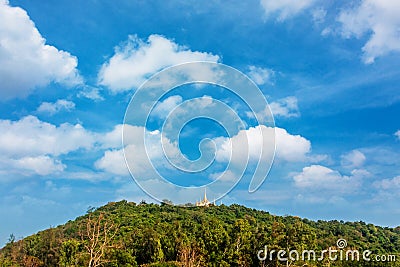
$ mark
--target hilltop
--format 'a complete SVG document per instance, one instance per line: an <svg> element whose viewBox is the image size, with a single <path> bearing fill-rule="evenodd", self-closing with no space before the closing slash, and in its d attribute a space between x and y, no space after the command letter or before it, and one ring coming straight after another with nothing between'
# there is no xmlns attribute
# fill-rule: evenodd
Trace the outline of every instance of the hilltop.
<svg viewBox="0 0 400 267"><path fill-rule="evenodd" d="M378 266L400 266L400 227L394 228L381 227L361 222L323 221L314 221L291 216L276 216L267 212L248 208L240 205L200 207L181 207L162 204L161 205L122 201L108 203L107 205L91 210L86 214L57 227L45 230L19 241L11 240L0 252L0 266L94 266L216 266L304 266ZM276 253L261 262L257 257L257 252L267 246L270 251L311 250L320 251L337 246L337 239L343 239L347 241L346 249L371 250L373 255L381 254L398 256L396 262L378 262L338 261L330 260L327 254L322 261L293 261L283 262L278 260Z"/></svg>

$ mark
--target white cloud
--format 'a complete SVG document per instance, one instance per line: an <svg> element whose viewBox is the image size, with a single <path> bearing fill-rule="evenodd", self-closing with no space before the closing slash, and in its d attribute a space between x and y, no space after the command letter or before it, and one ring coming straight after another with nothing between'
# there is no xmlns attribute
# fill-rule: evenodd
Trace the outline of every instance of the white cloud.
<svg viewBox="0 0 400 267"><path fill-rule="evenodd" d="M73 125L66 123L57 126L40 120L33 116L28 116L16 121L4 120L0 120L0 156L0 173L5 175L15 173L29 176L33 174L44 175L48 175L54 173L62 172L66 167L57 157L62 154L67 154L82 148L87 149L92 148L96 140L94 134L87 131L79 124Z"/></svg>
<svg viewBox="0 0 400 267"><path fill-rule="evenodd" d="M261 4L267 17L272 16L276 14L278 21L283 21L288 18L296 15L306 9L312 6L315 1L313 0L283 0L279 1L273 0L261 0Z"/></svg>
<svg viewBox="0 0 400 267"><path fill-rule="evenodd" d="M324 166L318 165L312 165L308 167L304 167L301 173L299 173L293 177L296 186L301 188L314 191L318 191L323 190L323 192L330 191L333 193L347 193L352 192L361 186L361 179L370 175L367 171L363 170L353 170L350 176L343 175L336 171Z"/></svg>
<svg viewBox="0 0 400 267"><path fill-rule="evenodd" d="M156 169L162 172L170 169L175 170L171 163L172 161L176 167L189 170L196 169L208 162L208 155L216 155L216 161L224 164L231 161L232 168L221 177L227 182L236 180L240 175L237 170L249 159L249 165L254 167L259 161L264 162L271 160L274 154L274 137L276 140L276 159L281 162L309 162L311 147L311 142L299 135L293 135L289 133L284 129L267 127L263 125L252 127L246 130L241 130L233 138L221 137L211 138L209 143L202 147L202 154L203 160L196 162L190 162L185 159L180 152L178 143L169 139L165 132L161 141L161 132L158 131L150 132L143 127L124 125L117 125L113 130L100 136L98 140L106 150L101 158L96 161L95 166L98 169L112 174L121 175L128 175L121 143L122 128L125 127L124 135L125 141L125 153L131 169L135 175L140 175L140 179L148 179L153 178L153 170ZM217 164L215 171L209 177L216 180L222 173ZM147 150L145 150L144 143L144 135L146 139ZM262 147L264 155L260 155ZM141 158L134 155L143 155ZM171 160L167 162L166 156ZM239 153L233 153L233 151L239 151ZM266 142L263 142L263 135ZM199 101L203 99L199 97Z"/></svg>
<svg viewBox="0 0 400 267"><path fill-rule="evenodd" d="M75 108L75 104L74 102L63 99L59 99L54 103L47 102L43 102L38 108L37 111L41 113L48 113L51 115L52 115L59 112L64 110L66 111L70 111L74 109Z"/></svg>
<svg viewBox="0 0 400 267"><path fill-rule="evenodd" d="M2 133L0 136L0 154L14 157L33 156L45 155L45 154L57 156L61 154L65 154L80 148L91 148L95 141L93 134L85 130L80 124L72 125L68 123L65 123L58 126L45 122L41 121L36 117L32 116L28 116L16 121L4 120L0 120L0 132Z"/></svg>
<svg viewBox="0 0 400 267"><path fill-rule="evenodd" d="M270 122L271 118L271 113L274 117L291 118L295 118L300 117L300 112L298 106L298 102L297 98L293 96L288 96L290 97L283 98L273 102L269 103L269 106L267 106L260 112L255 113L251 112L246 112L246 114L249 118L253 118L255 114L260 122L261 123L266 123Z"/></svg>
<svg viewBox="0 0 400 267"><path fill-rule="evenodd" d="M311 142L299 135L291 135L284 129L277 127L273 128L262 125L255 127L251 127L246 130L242 130L236 135L231 138L217 138L216 141L218 149L216 159L220 161L228 161L230 157L232 146L233 146L241 151L248 151L250 162L256 163L260 157L261 149L269 153L274 153L270 150L275 134L276 150L275 154L277 160L281 160L291 162L303 161L307 160L307 155L311 149ZM232 159L242 162L247 158L246 153L242 153L241 157L237 159ZM268 142L263 142L263 138L259 131L263 131L263 136L267 137L266 140Z"/></svg>
<svg viewBox="0 0 400 267"><path fill-rule="evenodd" d="M115 126L113 130L105 133L106 134L100 135L98 136L98 140L101 145L102 148L114 148L112 149L118 148L122 148L122 139L123 125L119 124Z"/></svg>
<svg viewBox="0 0 400 267"><path fill-rule="evenodd" d="M147 78L166 67L181 63L193 61L209 61L216 62L220 60L218 56L203 52L191 51L186 47L179 45L168 39L159 35L150 35L147 42L140 39L136 36L130 35L128 41L122 45L115 48L115 53L107 62L103 64L98 76L98 80L99 84L108 87L114 93L116 93L139 87Z"/></svg>
<svg viewBox="0 0 400 267"><path fill-rule="evenodd" d="M95 162L95 166L96 168L113 174L120 175L125 175L123 176L129 175L129 172L125 162L124 153L122 149L118 149L120 150L111 150L105 151L104 156Z"/></svg>
<svg viewBox="0 0 400 267"><path fill-rule="evenodd" d="M299 117L300 113L298 107L298 101L296 97L292 96L284 98L283 98L269 104L271 111L274 116L290 118L291 117Z"/></svg>
<svg viewBox="0 0 400 267"><path fill-rule="evenodd" d="M394 135L400 140L400 131L399 129L397 132L396 131Z"/></svg>
<svg viewBox="0 0 400 267"><path fill-rule="evenodd" d="M64 172L67 166L60 161L59 156L81 149L99 149L104 150L104 154L94 163L94 167L104 173L67 172L62 174L64 178L94 180L105 179L107 174L115 174L124 176L129 174L126 166L122 148L122 133L123 125L117 125L110 131L103 133L97 133L86 130L79 124L74 125L65 123L58 126L42 121L33 116L28 116L16 121L0 120L0 164L0 174L4 176L11 174L30 176L35 174L40 175L46 175ZM154 164L150 166L144 157L134 158L137 160L131 163L134 169L144 175L154 166L160 168L168 168L169 164L163 156L164 151L161 145L161 135L159 131L150 132L141 127L126 125L125 134L126 153L145 155L143 137L145 133L148 146L147 154ZM163 141L164 149L173 160L179 152L177 145L165 138Z"/></svg>
<svg viewBox="0 0 400 267"><path fill-rule="evenodd" d="M247 73L247 74L256 84L261 85L269 83L270 84L274 84L273 79L275 75L275 73L273 70L259 67L253 66L249 66L249 70Z"/></svg>
<svg viewBox="0 0 400 267"><path fill-rule="evenodd" d="M102 148L106 149L102 157L95 162L94 166L98 169L112 174L121 175L128 175L129 173L125 160L123 147L125 144L126 153L132 153L133 156L138 151L142 152L143 145L144 127L125 125L120 124L115 126L113 130L97 137ZM145 168L141 166L147 161L143 160L140 160L142 157L134 158L137 160L130 162L130 166L136 170L140 169L144 174L148 168L153 167L147 164ZM122 134L124 130L124 145L123 143ZM144 153L143 158L147 155Z"/></svg>
<svg viewBox="0 0 400 267"><path fill-rule="evenodd" d="M178 147L177 143L171 141L164 136L162 141L164 148L161 145L161 133L157 131L155 132L144 131L143 127L132 126L126 125L125 132L126 137L125 144L125 153L128 155L147 154L152 164L143 157L128 156L127 159L135 173L143 175L143 179L150 173L149 170L156 169L165 169L172 168L171 164L166 160L165 155L177 166L185 168L195 168L199 165L186 166L187 162L183 159ZM236 135L231 138L221 137L211 139L216 145L216 160L219 162L226 162L231 161L233 165L233 170L237 166L241 166L247 159L247 153L235 153L236 157L231 159L232 149L237 149L237 151L248 151L249 159L249 164L256 164L261 157L260 153L262 147L264 151L263 159L267 160L272 158L273 154L273 141L274 129L261 125L262 126L252 127L247 130L242 130ZM96 168L113 174L122 175L128 174L123 155L123 151L120 145L122 125L118 125L110 132L104 135L100 140L104 147L109 147L104 154L95 164ZM311 147L310 141L298 135L291 135L285 129L275 128L276 148L276 160L291 162L307 161L310 153ZM147 150L144 149L143 137L145 133L147 137ZM238 177L227 173L223 177L225 179ZM262 137L259 130L263 131L263 135L267 137L266 142L262 143ZM217 178L221 173L215 172L211 178ZM214 149L210 145L207 149ZM203 164L198 162L192 164Z"/></svg>
<svg viewBox="0 0 400 267"><path fill-rule="evenodd" d="M103 98L105 97L101 96L99 88L90 86L88 85L82 85L82 90L76 95L79 97L83 97L96 101L101 101L105 99Z"/></svg>
<svg viewBox="0 0 400 267"><path fill-rule="evenodd" d="M80 124L73 125L66 123L57 126L40 120L33 116L28 116L16 121L0 120L0 155L0 173L5 175L10 174L17 174L26 176L30 176L34 174L42 175L46 175L63 172L67 166L57 158L61 155L66 154L81 149L104 149L104 155L94 163L95 168L110 174L122 175L124 176L129 174L126 166L122 148L122 131L123 125L117 125L110 131L103 133L96 133L86 130ZM137 151L142 151L144 127L126 126L125 131L125 139L128 153L137 153ZM159 132L150 132L146 131L150 141L149 156L153 160L159 160L163 154L162 147L160 144L161 137ZM63 173L63 178L76 179L94 180L94 175L96 180L105 179L104 174L92 172L90 173ZM147 161L143 160L132 163L135 168L144 173L153 166L146 165ZM170 153L176 152L176 147L170 143L165 144Z"/></svg>
<svg viewBox="0 0 400 267"><path fill-rule="evenodd" d="M285 160L290 162L303 161L307 160L307 155L311 150L311 142L305 138L299 135L293 135L289 133L284 129L276 127L275 129L276 139L276 155L277 159Z"/></svg>
<svg viewBox="0 0 400 267"><path fill-rule="evenodd" d="M260 125L246 130L242 130L236 135L230 138L221 137L214 139L217 148L216 157L216 161L222 163L229 163L224 172L216 171L209 176L213 180L219 179L222 182L234 182L239 180L244 174L252 177L249 187L250 192L256 190L266 177L275 155L275 159L277 163L281 164L297 162L308 162L311 148L311 143L306 139L298 135L291 135L285 129L268 127L263 125ZM243 173L244 169L248 172Z"/></svg>
<svg viewBox="0 0 400 267"><path fill-rule="evenodd" d="M106 172L119 175L128 175L128 170L125 161L124 153L121 142L123 126L124 128L124 137L125 153L131 169L135 174L140 174L144 178L151 173L148 171L154 168L168 168L169 164L165 158L163 148L161 144L161 135L159 131L150 132L143 127L127 125L117 125L114 130L103 135L98 138L103 148L109 148L100 159L95 162L95 167ZM168 139L164 139L163 142L164 147L169 156L173 158L179 151L175 144L170 143ZM146 134L146 148L144 144L144 137ZM147 156L152 163L152 164L147 160ZM141 155L139 157L134 155Z"/></svg>
<svg viewBox="0 0 400 267"><path fill-rule="evenodd" d="M364 163L366 159L366 157L361 151L357 150L353 150L348 153L341 156L341 165L346 168L350 168L352 169L361 167Z"/></svg>
<svg viewBox="0 0 400 267"><path fill-rule="evenodd" d="M332 164L333 162L332 158L329 155L325 154L312 154L307 157L309 163L319 163L323 162L327 164Z"/></svg>
<svg viewBox="0 0 400 267"><path fill-rule="evenodd" d="M133 156L134 160L130 160L130 167L137 173L144 174L154 166L147 164L146 153L151 160L161 162L163 152L161 144L161 136L159 131L150 132L143 127L119 124L115 126L113 130L104 134L98 135L97 139L102 149L106 149L102 157L95 162L95 167L100 170L110 173L120 175L128 175L129 173L125 161L123 146L125 149L125 153L131 155L143 155L140 157ZM144 146L144 136L146 133L148 149L147 153ZM124 131L124 141L123 143L122 134Z"/></svg>
<svg viewBox="0 0 400 267"><path fill-rule="evenodd" d="M391 52L400 52L400 40L399 36L400 18L400 1L384 0L363 0L357 7L344 10L338 15L338 20L342 25L342 35L347 38L353 37L360 38L366 34L370 34L368 41L362 48L363 54L363 61L367 64L373 63L376 58L387 54Z"/></svg>
<svg viewBox="0 0 400 267"><path fill-rule="evenodd" d="M138 144L143 143L143 135L145 132L150 135L154 135L159 136L159 132L157 131L152 132L146 131L144 127L134 126L128 124L122 125L124 124L119 124L114 126L113 130L102 134L98 134L96 137L98 143L100 144L101 148L108 149L121 149L123 146L123 130L124 132L124 145Z"/></svg>
<svg viewBox="0 0 400 267"><path fill-rule="evenodd" d="M372 200L377 202L380 203L386 203L392 204L398 207L398 201L400 193L400 176L394 176L396 177L374 181L373 186L377 191Z"/></svg>
<svg viewBox="0 0 400 267"><path fill-rule="evenodd" d="M180 104L182 103L182 97L178 95L174 95L169 97L163 101L162 102L158 102L156 106L154 108L151 114L158 117L159 118L164 118L176 107Z"/></svg>
<svg viewBox="0 0 400 267"><path fill-rule="evenodd" d="M42 37L38 30L30 19L26 11L18 7L13 7L9 6L8 1L0 1L0 15L1 19L0 28L0 81L1 79L0 96L1 99L9 99L17 97L25 97L36 87L44 86L52 82L57 82L64 83L68 85L75 85L82 82L77 70L77 59L69 53L64 51L59 50L55 47L46 44L46 40Z"/></svg>
<svg viewBox="0 0 400 267"><path fill-rule="evenodd" d="M54 173L61 172L65 169L65 165L61 163L61 161L55 159L48 156L45 156L41 156L33 157L24 157L16 160L12 160L11 163L13 167L23 172L25 171L32 172L39 175L48 175Z"/></svg>
<svg viewBox="0 0 400 267"><path fill-rule="evenodd" d="M376 188L384 190L399 190L400 192L400 176L397 176L391 179L384 179L380 181L375 182L374 185Z"/></svg>
<svg viewBox="0 0 400 267"><path fill-rule="evenodd" d="M22 178L27 177L34 175L45 176L45 175L61 173L66 167L61 161L57 159L53 156L44 155L36 156L29 156L13 158L2 155L0 158L0 174L2 182L10 181L14 181Z"/></svg>
<svg viewBox="0 0 400 267"><path fill-rule="evenodd" d="M25 175L30 175L34 174L45 175L62 172L66 167L58 158L61 154L66 154L79 149L105 149L103 156L96 161L94 165L97 169L108 173L120 175L128 175L122 148L122 125L116 125L113 130L105 133L94 133L86 130L79 124L74 125L66 123L57 126L40 120L33 116L28 116L16 121L0 120L0 156L0 170L1 174L18 173ZM267 149L266 157L272 157L273 150L271 148L274 129L276 135L276 159L291 162L307 160L311 147L310 142L301 136L289 134L286 130L279 128L273 129L262 125L246 130L242 130L235 136L230 139L222 137L212 139L217 144L217 160L226 162L230 156L230 142L235 143L235 148L243 150L241 146L247 146L246 137L249 141L249 148L250 164L258 161L261 146ZM146 176L149 169L158 168L167 169L172 167L165 157L164 152L178 167L182 159L177 143L170 141L164 136L161 144L161 133L157 131L150 132L141 127L127 125L125 129L125 137L126 153L131 155L147 153L153 165L141 158L134 157L135 161L130 163L137 172ZM259 133L260 129L266 136L272 137L262 144ZM144 149L143 136L146 135L147 152ZM233 164L237 163L240 165L241 158L232 160ZM208 97L203 97L198 100L205 101ZM202 148L213 149L208 146Z"/></svg>

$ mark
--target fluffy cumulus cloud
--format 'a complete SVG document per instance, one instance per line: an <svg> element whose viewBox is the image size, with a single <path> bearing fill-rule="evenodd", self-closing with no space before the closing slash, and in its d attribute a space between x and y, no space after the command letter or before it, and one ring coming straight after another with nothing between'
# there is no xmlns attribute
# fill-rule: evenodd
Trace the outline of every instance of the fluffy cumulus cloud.
<svg viewBox="0 0 400 267"><path fill-rule="evenodd" d="M74 125L66 123L58 126L42 121L33 116L28 116L16 121L4 120L0 120L0 156L0 173L20 173L26 175L34 174L43 175L47 175L54 172L60 172L66 167L61 161L56 158L60 155L68 153L82 148L87 149L92 148L95 142L95 137L93 133L87 131L79 124Z"/></svg>
<svg viewBox="0 0 400 267"><path fill-rule="evenodd" d="M298 101L296 97L292 96L284 98L283 98L269 104L271 111L274 116L290 118L291 117L299 117L300 115L299 109L298 106Z"/></svg>
<svg viewBox="0 0 400 267"><path fill-rule="evenodd" d="M0 15L1 19L0 28L0 78L1 82L0 89L0 99L7 99L26 96L36 87L44 86L52 82L60 82L69 85L73 85L81 83L81 79L76 68L77 66L77 59L69 53L64 51L58 50L55 46L47 45L45 40L41 35L28 15L25 10L18 7L11 7L8 2L4 0L0 2Z"/></svg>
<svg viewBox="0 0 400 267"><path fill-rule="evenodd" d="M290 162L303 161L308 160L307 155L311 150L311 142L305 138L299 135L293 135L289 133L284 129L276 127L275 129L276 141L276 153L277 159L285 160Z"/></svg>
<svg viewBox="0 0 400 267"><path fill-rule="evenodd" d="M103 64L98 76L98 80L99 84L105 86L115 93L139 87L147 78L164 68L173 65L193 61L210 61L215 62L219 61L219 57L205 52L192 51L188 48L177 44L171 40L159 35L150 35L147 41L143 41L136 36L131 35L127 42L115 48L115 53L107 62Z"/></svg>
<svg viewBox="0 0 400 267"><path fill-rule="evenodd" d="M268 84L274 84L273 79L275 75L275 73L273 70L259 67L253 66L249 66L249 70L248 70L247 74L255 83L259 85Z"/></svg>
<svg viewBox="0 0 400 267"><path fill-rule="evenodd" d="M63 99L60 99L53 103L49 102L44 102L38 107L37 111L41 113L46 113L52 115L61 111L70 111L74 109L75 107L75 103L71 101Z"/></svg>
<svg viewBox="0 0 400 267"><path fill-rule="evenodd" d="M222 161L226 161L230 159L232 152L232 147L239 149L239 151L248 151L249 161L255 163L260 159L261 149L269 153L274 153L270 149L276 147L275 155L277 160L292 162L303 161L307 160L307 155L311 150L311 145L310 141L299 135L291 135L284 129L277 127L273 128L262 125L255 127L250 127L249 129L240 131L239 133L231 138L220 138L216 139L218 151L217 152L217 160ZM240 158L234 160L243 161L248 156L241 152ZM267 137L264 140L261 136ZM275 147L273 144L275 137ZM260 133L262 130L262 136Z"/></svg>
<svg viewBox="0 0 400 267"><path fill-rule="evenodd" d="M92 173L88 176L84 173L64 173L64 177L74 179L82 179L93 180L93 175L102 178L108 174L113 174L125 176L129 174L128 170L126 166L123 151L122 135L123 125L116 125L111 131L100 133L90 131L85 129L82 125L65 123L58 126L47 122L42 121L33 116L28 116L16 121L4 120L0 120L0 172L1 175L14 174L27 176L36 175L48 175L62 172L68 167L60 159L62 155L83 149L88 150L103 151L103 155L94 163L94 168L104 173ZM128 153L137 153L143 146L143 135L145 131L150 137L149 140L150 145L149 154L151 158L156 160L161 158L163 152L160 143L161 137L159 132L152 132L146 131L141 127L128 126L125 128L126 142ZM142 161L133 162L133 166L146 172L151 166ZM176 147L167 142L167 150L171 152L176 151Z"/></svg>
<svg viewBox="0 0 400 267"><path fill-rule="evenodd" d="M123 147L124 146L122 136L124 128L125 127L121 124L115 126L113 130L102 135L98 136L98 140L101 146L105 150L102 157L97 160L94 164L95 168L96 168L105 172L117 175L128 175L129 173L128 169L125 162ZM126 147L135 143L143 142L141 138L143 135L144 128L142 127L131 126L127 125L124 132L126 143L125 142Z"/></svg>
<svg viewBox="0 0 400 267"><path fill-rule="evenodd" d="M352 169L361 167L364 163L366 159L366 157L361 151L357 150L353 150L348 153L341 156L341 164L343 167L350 168Z"/></svg>
<svg viewBox="0 0 400 267"><path fill-rule="evenodd" d="M231 162L233 169L249 159L249 164L255 164L260 160L267 160L272 159L275 147L273 140L275 134L276 144L276 159L280 161L292 162L307 161L311 150L311 142L301 136L289 134L285 129L268 127L262 125L255 127L251 127L246 130L242 130L236 135L231 138L225 137L218 137L211 139L216 146L216 158L217 162ZM126 125L125 132L125 153L129 155L147 155L153 165L150 164L146 157L128 157L127 159L132 169L138 174L145 176L149 173L149 170L156 168L165 170L169 168L173 169L170 162L166 160L165 155L177 166L185 166L186 161L182 161L182 156L177 143L170 140L166 137L162 137L160 131L155 131L151 132L142 127ZM114 130L104 135L99 141L107 148L101 158L96 161L95 167L100 170L117 175L129 175L128 170L125 164L125 160L121 143L122 125L117 125ZM144 135L146 135L146 140L147 150L145 150L143 142ZM260 131L266 138L266 142L263 141ZM234 154L233 149L237 149L240 153ZM217 171L213 177L213 179L219 175ZM261 148L264 149L264 153L261 157ZM211 145L208 149L215 149ZM243 151L249 151L245 154Z"/></svg>
<svg viewBox="0 0 400 267"><path fill-rule="evenodd" d="M124 153L122 149L111 149L113 150L108 150L104 152L104 154L100 159L95 162L95 166L97 169L105 171L113 174L125 176L129 174L129 172L125 162Z"/></svg>
<svg viewBox="0 0 400 267"><path fill-rule="evenodd" d="M161 133L158 131L149 131L143 127L127 125L117 125L114 130L98 137L99 144L100 142L103 148L106 148L102 157L95 162L95 166L96 168L105 172L117 175L129 175L128 169L125 163L124 150L128 156L126 160L129 162L129 167L133 170L135 174L139 174L144 177L155 167L160 168L168 167L169 165L164 156L164 152L161 143ZM179 152L177 146L164 139L163 145L165 149L169 154L172 157ZM122 131L124 131L124 142L122 146L122 142ZM146 148L144 145L144 139L146 135Z"/></svg>
<svg viewBox="0 0 400 267"><path fill-rule="evenodd" d="M337 171L324 166L318 165L311 165L303 168L302 172L297 174L293 176L294 184L295 182L296 187L308 190L324 192L329 191L336 194L339 193L350 193L359 188L362 182L362 178L369 176L368 171L356 169L351 172L351 175L343 175Z"/></svg>
<svg viewBox="0 0 400 267"><path fill-rule="evenodd" d="M102 148L106 149L110 149L122 148L122 141L123 125L119 124L115 126L114 125L114 129L110 131L98 136L97 138L99 143L100 143Z"/></svg>
<svg viewBox="0 0 400 267"><path fill-rule="evenodd" d="M62 164L61 161L45 155L40 156L32 157L23 157L15 160L11 160L9 163L13 168L19 170L22 174L29 175L34 174L43 175L47 175L63 171L67 165Z"/></svg>
<svg viewBox="0 0 400 267"><path fill-rule="evenodd" d="M270 0L261 0L261 4L267 16L277 16L278 21L282 21L288 18L296 15L306 9L311 7L312 5L315 1L313 0L284 0L280 1Z"/></svg>
<svg viewBox="0 0 400 267"><path fill-rule="evenodd" d="M2 133L0 136L0 154L18 157L23 156L35 156L48 154L58 156L56 155L65 154L80 148L91 148L93 145L95 140L93 135L87 131L79 124L74 125L67 123L62 124L58 126L46 122L40 121L37 117L31 116L27 116L18 121L0 120L0 132Z"/></svg>
<svg viewBox="0 0 400 267"><path fill-rule="evenodd" d="M362 49L363 53L363 61L368 64L373 63L376 58L387 54L392 51L396 52L400 52L400 40L399 36L400 18L400 1L382 0L362 0L360 4L352 8L344 10L338 15L338 20L342 25L342 35L347 38L352 37L360 38L367 34L370 35L368 40Z"/></svg>
<svg viewBox="0 0 400 267"><path fill-rule="evenodd" d="M298 135L291 135L285 129L268 127L263 125L260 125L246 130L242 130L236 135L230 138L222 137L214 139L216 146L216 162L225 163L229 163L228 167L223 172L219 171L212 173L209 177L214 180L218 179L222 182L236 181L243 175L245 170L247 170L247 174L251 174L252 179L249 185L250 192L254 192L261 184L264 180L275 157L276 162L280 164L308 161L309 153L311 149L311 145L308 140Z"/></svg>

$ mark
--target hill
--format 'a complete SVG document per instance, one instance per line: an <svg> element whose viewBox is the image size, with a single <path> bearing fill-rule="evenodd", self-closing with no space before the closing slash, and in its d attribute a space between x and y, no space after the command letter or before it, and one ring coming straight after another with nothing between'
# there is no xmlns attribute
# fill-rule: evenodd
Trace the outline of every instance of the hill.
<svg viewBox="0 0 400 267"><path fill-rule="evenodd" d="M0 252L0 266L28 266L32 267L45 266L102 266L106 267L129 266L400 266L400 228L385 228L361 222L325 221L312 221L291 216L275 216L263 211L247 208L241 205L201 207L180 207L163 204L159 205L121 201L111 203L99 208L90 210L87 214L65 224L42 231L18 241L12 239ZM368 257L369 261L363 258L365 251L372 251ZM359 261L355 252L359 252Z"/></svg>

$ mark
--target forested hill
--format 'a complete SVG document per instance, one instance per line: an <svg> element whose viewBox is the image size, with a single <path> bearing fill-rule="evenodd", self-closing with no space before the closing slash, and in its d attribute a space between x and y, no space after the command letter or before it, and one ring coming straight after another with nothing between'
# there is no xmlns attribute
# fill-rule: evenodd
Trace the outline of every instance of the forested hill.
<svg viewBox="0 0 400 267"><path fill-rule="evenodd" d="M265 212L238 205L185 208L163 204L137 204L125 201L110 203L104 206L90 211L85 215L63 225L43 231L19 241L11 240L0 252L0 266L94 266L215 266L400 266L400 228L384 228L361 222L315 221L289 216L275 216ZM319 252L329 248L339 250L337 239L346 239L347 245L341 250L357 249L361 253L365 250L372 250L371 261L343 260L335 260ZM300 251L300 258L296 259L295 255L286 261L279 260L276 252L282 249L288 252L292 250ZM318 259L301 259L303 250L316 250ZM265 245L269 251L276 250L275 254L268 254L265 260L260 261L257 256L258 250L265 250ZM376 262L373 255L385 255L389 262ZM394 261L393 255L398 257Z"/></svg>

